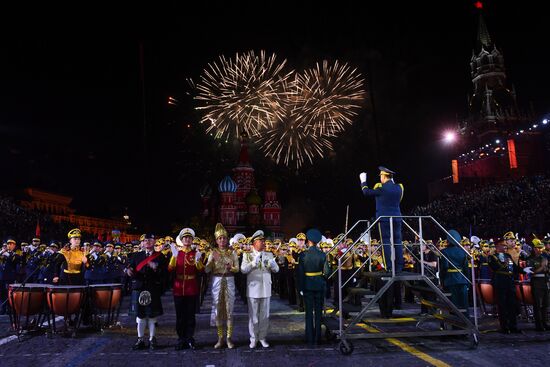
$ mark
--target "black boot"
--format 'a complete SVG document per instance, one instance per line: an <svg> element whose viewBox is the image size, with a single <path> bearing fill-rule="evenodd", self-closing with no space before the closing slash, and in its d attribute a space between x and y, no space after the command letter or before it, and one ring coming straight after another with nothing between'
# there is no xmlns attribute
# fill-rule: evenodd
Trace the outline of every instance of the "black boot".
<svg viewBox="0 0 550 367"><path fill-rule="evenodd" d="M143 339L144 338L138 338L137 341L132 348L134 350L142 350L146 348L146 345Z"/></svg>
<svg viewBox="0 0 550 367"><path fill-rule="evenodd" d="M159 347L158 346L157 342L156 337L152 337L150 340L149 347L150 350L155 350Z"/></svg>

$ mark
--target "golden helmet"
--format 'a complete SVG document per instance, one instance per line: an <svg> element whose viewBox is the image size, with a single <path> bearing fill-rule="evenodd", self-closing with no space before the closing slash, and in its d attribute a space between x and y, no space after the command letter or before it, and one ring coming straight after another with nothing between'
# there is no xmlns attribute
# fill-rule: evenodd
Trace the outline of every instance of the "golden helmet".
<svg viewBox="0 0 550 367"><path fill-rule="evenodd" d="M224 236L227 237L228 237L228 233L227 231L222 224L223 223L217 223L215 227L214 236L216 240L220 237Z"/></svg>
<svg viewBox="0 0 550 367"><path fill-rule="evenodd" d="M299 233L298 235L297 233L296 239L299 240L306 240L306 236L305 233Z"/></svg>
<svg viewBox="0 0 550 367"><path fill-rule="evenodd" d="M536 248L544 248L545 246L543 242L539 239L538 238L534 238L532 241L533 246Z"/></svg>
<svg viewBox="0 0 550 367"><path fill-rule="evenodd" d="M505 233L503 237L504 241L505 240L515 239L515 236L513 232L512 231L508 231L510 232Z"/></svg>
<svg viewBox="0 0 550 367"><path fill-rule="evenodd" d="M164 245L164 240L163 238L159 238L155 243L155 246L160 246Z"/></svg>
<svg viewBox="0 0 550 367"><path fill-rule="evenodd" d="M69 239L74 238L81 238L81 231L77 228L73 229L68 232L68 237Z"/></svg>

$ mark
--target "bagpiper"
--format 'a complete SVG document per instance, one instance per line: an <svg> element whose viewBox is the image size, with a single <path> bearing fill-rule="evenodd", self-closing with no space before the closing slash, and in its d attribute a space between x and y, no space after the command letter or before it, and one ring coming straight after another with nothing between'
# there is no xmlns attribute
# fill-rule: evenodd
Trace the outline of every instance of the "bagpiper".
<svg viewBox="0 0 550 367"><path fill-rule="evenodd" d="M137 307L137 315L136 319L138 338L133 347L134 350L140 350L146 348L144 336L147 325L149 329L149 347L152 351L157 348L156 331L156 319L163 314L163 309L161 301L162 288L167 268L167 262L165 256L160 252L154 251L155 237L153 234L145 234L143 243L144 247L143 251L136 253L132 258L126 273L133 278L132 283L133 291L138 292Z"/></svg>

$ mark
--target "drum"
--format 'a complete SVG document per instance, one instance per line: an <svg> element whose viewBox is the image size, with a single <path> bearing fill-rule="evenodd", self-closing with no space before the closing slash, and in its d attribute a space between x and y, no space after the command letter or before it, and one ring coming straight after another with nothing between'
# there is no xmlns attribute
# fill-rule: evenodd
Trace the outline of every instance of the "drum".
<svg viewBox="0 0 550 367"><path fill-rule="evenodd" d="M534 300L533 298L531 286L529 282L516 282L516 298L521 302L525 304L532 305L534 304Z"/></svg>
<svg viewBox="0 0 550 367"><path fill-rule="evenodd" d="M90 295L92 300L92 304L96 309L101 310L112 310L117 309L120 303L122 296L122 284L99 284L95 285L89 285Z"/></svg>
<svg viewBox="0 0 550 367"><path fill-rule="evenodd" d="M493 305L496 304L496 298L493 286L491 282L491 280L487 280L483 279L482 280L478 280L478 283L482 299L485 304Z"/></svg>
<svg viewBox="0 0 550 367"><path fill-rule="evenodd" d="M39 314L43 312L45 301L45 285L34 283L28 283L23 286L20 284L10 284L8 288L8 294L10 307L14 310L16 315L21 316L31 316Z"/></svg>
<svg viewBox="0 0 550 367"><path fill-rule="evenodd" d="M76 314L80 312L83 303L86 286L55 286L49 285L46 290L47 296L47 302L49 307L53 314L60 315L67 315Z"/></svg>

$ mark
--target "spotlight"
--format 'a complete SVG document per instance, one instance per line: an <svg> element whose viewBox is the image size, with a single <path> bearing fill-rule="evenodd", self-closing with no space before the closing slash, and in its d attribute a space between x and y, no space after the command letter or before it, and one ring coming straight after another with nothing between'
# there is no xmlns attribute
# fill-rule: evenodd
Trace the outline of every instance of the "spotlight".
<svg viewBox="0 0 550 367"><path fill-rule="evenodd" d="M448 131L444 133L444 139L445 143L449 144L455 141L456 139L456 135L455 133L451 131Z"/></svg>

